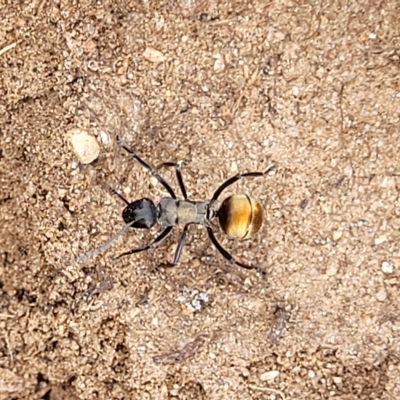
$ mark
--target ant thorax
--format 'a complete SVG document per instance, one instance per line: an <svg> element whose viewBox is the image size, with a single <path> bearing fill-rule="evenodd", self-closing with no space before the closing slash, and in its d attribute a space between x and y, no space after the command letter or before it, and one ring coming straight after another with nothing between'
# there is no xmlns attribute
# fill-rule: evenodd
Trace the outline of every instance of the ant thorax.
<svg viewBox="0 0 400 400"><path fill-rule="evenodd" d="M159 224L166 226L193 224L207 225L208 209L208 202L200 202L185 200L181 200L169 198L162 198L158 205L159 214L158 219Z"/></svg>

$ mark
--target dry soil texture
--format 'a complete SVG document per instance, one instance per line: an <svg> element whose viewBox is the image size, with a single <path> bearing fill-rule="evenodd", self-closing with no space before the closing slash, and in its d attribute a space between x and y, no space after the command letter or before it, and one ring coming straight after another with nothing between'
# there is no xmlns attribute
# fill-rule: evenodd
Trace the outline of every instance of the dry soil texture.
<svg viewBox="0 0 400 400"><path fill-rule="evenodd" d="M14 1L0 0L0 397L4 399L344 399L400 399L400 234L399 186L400 182L400 17L398 0L280 1L162 1L106 0ZM116 143L117 137L155 167L164 162L187 161L183 171L189 195L192 199L208 199L222 181L238 172L265 170L275 162L276 170L267 176L239 181L225 193L246 191L259 200L265 210L264 226L251 241L230 241L216 228L218 239L239 258L267 270L266 276L231 265L210 245L205 229L191 226L180 266L166 269L165 263L173 258L179 229L159 248L112 262L111 257L151 240L160 230L130 230L105 253L76 263L73 258L102 244L122 227L123 202L109 190L113 188L131 200L147 196L155 200L168 193ZM82 165L73 150L70 137L77 128L95 137L101 149L96 162ZM179 190L172 168L158 169Z"/></svg>

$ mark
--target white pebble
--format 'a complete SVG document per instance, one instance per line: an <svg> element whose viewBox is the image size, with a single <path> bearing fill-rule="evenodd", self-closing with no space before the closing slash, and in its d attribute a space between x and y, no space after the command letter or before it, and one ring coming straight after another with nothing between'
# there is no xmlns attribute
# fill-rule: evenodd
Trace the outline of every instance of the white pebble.
<svg viewBox="0 0 400 400"><path fill-rule="evenodd" d="M74 170L78 168L79 164L78 162L74 161L72 162L71 163L71 169L72 169Z"/></svg>
<svg viewBox="0 0 400 400"><path fill-rule="evenodd" d="M36 190L36 186L30 181L27 185L26 190L27 195L29 196L33 196L35 194Z"/></svg>
<svg viewBox="0 0 400 400"><path fill-rule="evenodd" d="M214 67L214 71L217 73L219 73L225 70L225 63L224 58L221 54L217 54L215 57Z"/></svg>
<svg viewBox="0 0 400 400"><path fill-rule="evenodd" d="M260 375L260 380L263 381L267 381L272 380L279 376L280 372L277 370L273 370L265 372Z"/></svg>
<svg viewBox="0 0 400 400"><path fill-rule="evenodd" d="M232 173L237 173L238 171L238 166L236 162L234 160L231 165L231 169L230 167Z"/></svg>
<svg viewBox="0 0 400 400"><path fill-rule="evenodd" d="M381 290L377 292L376 296L377 300L382 302L386 300L387 296L387 293L385 289L381 289Z"/></svg>
<svg viewBox="0 0 400 400"><path fill-rule="evenodd" d="M96 160L100 152L100 148L95 138L84 131L79 129L75 129L70 132L70 140L73 147L75 153L79 160L83 164L89 164L95 160Z"/></svg>
<svg viewBox="0 0 400 400"><path fill-rule="evenodd" d="M109 136L107 132L103 131L100 132L101 139L104 145L108 145L109 143Z"/></svg>
<svg viewBox="0 0 400 400"><path fill-rule="evenodd" d="M158 63L162 62L166 60L166 58L163 53L151 47L146 47L146 48L142 54L143 57L147 60L154 63Z"/></svg>
<svg viewBox="0 0 400 400"><path fill-rule="evenodd" d="M153 176L150 177L150 182L152 186L156 186L159 182L157 178Z"/></svg>
<svg viewBox="0 0 400 400"><path fill-rule="evenodd" d="M376 237L374 240L375 245L377 246L383 243L387 240L386 236L379 236L381 237Z"/></svg>
<svg viewBox="0 0 400 400"><path fill-rule="evenodd" d="M393 273L394 269L394 267L391 263L387 261L383 261L381 265L383 274L384 273L389 274Z"/></svg>
<svg viewBox="0 0 400 400"><path fill-rule="evenodd" d="M332 379L333 381L336 385L341 384L342 384L342 378L340 377L333 377Z"/></svg>
<svg viewBox="0 0 400 400"><path fill-rule="evenodd" d="M343 235L343 231L339 230L333 232L332 237L333 241L335 241L335 242L339 240L342 236Z"/></svg>

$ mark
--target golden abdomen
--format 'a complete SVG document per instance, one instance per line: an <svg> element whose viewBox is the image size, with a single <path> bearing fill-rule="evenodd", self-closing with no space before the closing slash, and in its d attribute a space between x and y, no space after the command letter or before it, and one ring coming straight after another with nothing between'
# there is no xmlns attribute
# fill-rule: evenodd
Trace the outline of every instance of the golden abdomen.
<svg viewBox="0 0 400 400"><path fill-rule="evenodd" d="M218 210L217 215L222 229L229 237L243 239L251 237L254 234L260 229L263 221L263 211L260 204L255 200L244 194L240 194L236 195L233 195L225 199Z"/></svg>

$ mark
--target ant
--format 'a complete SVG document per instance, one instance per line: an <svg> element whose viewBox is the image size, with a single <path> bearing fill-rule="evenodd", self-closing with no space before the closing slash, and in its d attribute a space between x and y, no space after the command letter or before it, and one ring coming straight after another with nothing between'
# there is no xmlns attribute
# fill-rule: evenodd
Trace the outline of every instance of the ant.
<svg viewBox="0 0 400 400"><path fill-rule="evenodd" d="M112 260L116 261L122 257L157 247L168 237L176 225L183 225L183 229L176 249L174 258L170 266L178 265L184 245L189 225L196 224L204 226L212 243L225 259L243 268L260 270L260 268L244 264L238 261L228 253L217 240L212 229L213 221L216 217L221 228L230 238L239 239L247 239L260 230L263 220L263 211L260 203L246 194L239 194L231 195L223 201L219 209L215 210L213 206L223 191L229 186L245 177L257 177L266 175L275 168L275 164L263 172L251 172L235 175L224 182L215 192L210 200L200 201L189 200L187 194L182 175L180 163L163 163L161 166L174 167L178 183L184 199L178 199L170 184L154 169L144 161L134 152L126 147L117 139L120 146L131 155L133 159L143 167L164 186L171 196L162 198L157 205L150 198L144 198L130 202L115 190L111 189L126 205L122 213L122 217L126 225L113 237L102 246L79 257L78 260L93 257L107 250L117 238L126 232L129 228L142 229L149 229L158 224L166 228L150 244L130 250L119 255Z"/></svg>

